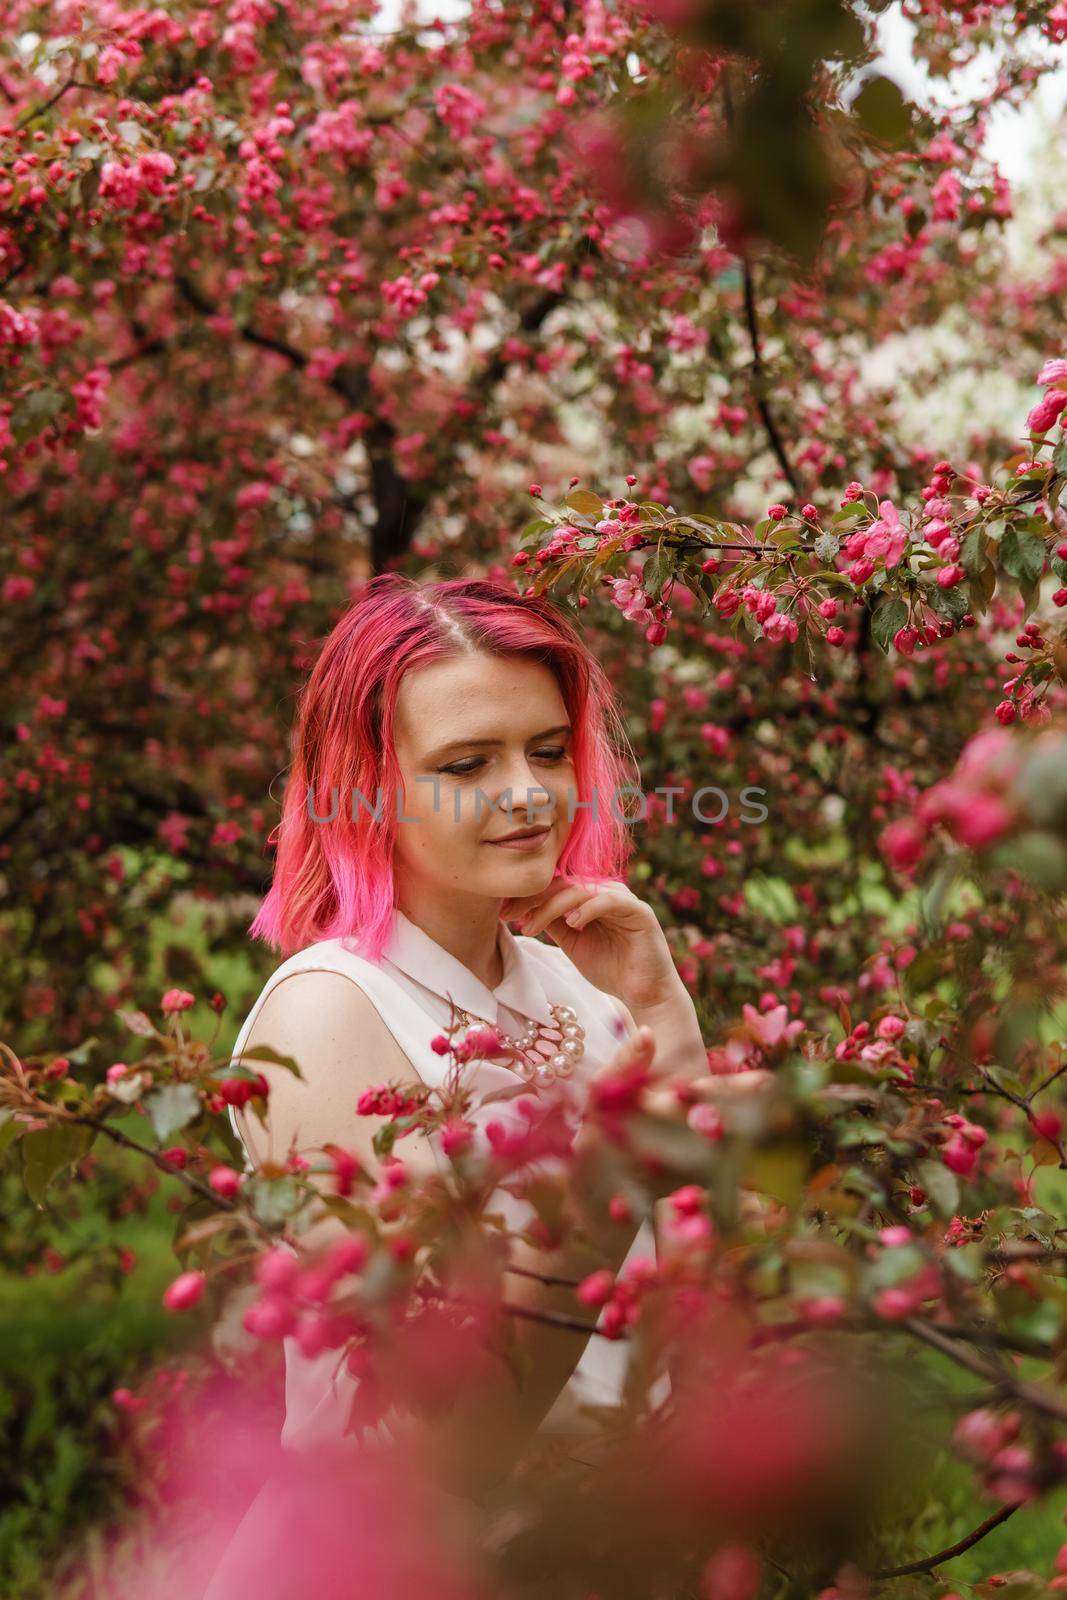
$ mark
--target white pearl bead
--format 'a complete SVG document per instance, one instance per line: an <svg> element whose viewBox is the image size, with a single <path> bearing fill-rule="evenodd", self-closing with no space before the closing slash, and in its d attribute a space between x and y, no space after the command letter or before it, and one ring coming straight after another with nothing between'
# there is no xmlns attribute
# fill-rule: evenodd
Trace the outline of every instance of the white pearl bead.
<svg viewBox="0 0 1067 1600"><path fill-rule="evenodd" d="M562 1031L563 1037L567 1039L581 1039L584 1035L584 1030L578 1025L574 1023L568 1023L563 1026Z"/></svg>
<svg viewBox="0 0 1067 1600"><path fill-rule="evenodd" d="M569 1058L573 1061L579 1059L584 1052L584 1046L578 1041L566 1039L561 1046L560 1054Z"/></svg>

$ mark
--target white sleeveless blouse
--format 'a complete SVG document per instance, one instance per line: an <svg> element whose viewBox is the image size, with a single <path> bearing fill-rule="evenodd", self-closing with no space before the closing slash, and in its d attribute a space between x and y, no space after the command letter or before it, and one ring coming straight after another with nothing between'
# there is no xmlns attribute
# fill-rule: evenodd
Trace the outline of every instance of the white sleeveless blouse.
<svg viewBox="0 0 1067 1600"><path fill-rule="evenodd" d="M268 995L281 980L297 972L319 970L339 972L355 981L375 1007L421 1081L433 1088L443 1084L450 1062L430 1049L430 1040L450 1024L450 999L477 1018L498 1024L507 1034L520 1035L530 1018L552 1025L551 1004L571 1005L585 1030L585 1050L564 1090L577 1127L590 1075L613 1056L628 1029L619 1001L586 980L563 950L533 938L513 935L502 921L499 925L499 948L504 962L501 982L492 990L406 916L394 908L392 932L377 964L352 952L342 938L317 942L288 958L270 976L241 1026L231 1054L238 1056ZM295 1451L341 1440L357 1381L331 1349L313 1358L304 1357L294 1338L284 1339L286 1413L280 1443ZM550 1432L578 1436L589 1431L589 1423L574 1409L581 1404L615 1405L621 1397L629 1355L628 1343L591 1336L570 1379L540 1426ZM483 1094L525 1083L514 1070L492 1062L470 1063L463 1081L474 1090L469 1117L483 1141L485 1124L494 1120L508 1124L517 1114L513 1099L479 1105ZM503 1214L509 1228L520 1229L535 1215L532 1206L501 1189L493 1196L492 1209ZM624 1260L642 1256L655 1260L655 1240L650 1221L643 1222ZM435 1134L428 1142L442 1172L449 1166ZM231 1123L246 1152L246 1167L253 1164L241 1131L240 1120L231 1107Z"/></svg>

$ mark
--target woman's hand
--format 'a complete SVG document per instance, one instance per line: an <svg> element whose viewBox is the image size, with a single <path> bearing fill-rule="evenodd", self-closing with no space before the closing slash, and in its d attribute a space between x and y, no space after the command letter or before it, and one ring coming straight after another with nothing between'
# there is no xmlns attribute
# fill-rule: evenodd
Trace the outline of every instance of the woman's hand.
<svg viewBox="0 0 1067 1600"><path fill-rule="evenodd" d="M557 877L544 891L534 895L504 899L500 910L503 921L516 922L521 933L531 936L545 930L593 986L619 998L635 1014L652 1011L686 994L655 912L620 882L568 882Z"/></svg>

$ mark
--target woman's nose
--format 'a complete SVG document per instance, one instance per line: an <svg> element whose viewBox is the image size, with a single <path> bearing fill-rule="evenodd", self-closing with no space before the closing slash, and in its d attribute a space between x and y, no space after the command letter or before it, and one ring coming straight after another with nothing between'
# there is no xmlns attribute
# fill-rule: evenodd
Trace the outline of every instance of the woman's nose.
<svg viewBox="0 0 1067 1600"><path fill-rule="evenodd" d="M553 795L539 779L538 775L525 758L521 758L501 774L500 788L493 802L501 806L506 805L509 797L512 811L519 816L520 823L544 820L553 802Z"/></svg>

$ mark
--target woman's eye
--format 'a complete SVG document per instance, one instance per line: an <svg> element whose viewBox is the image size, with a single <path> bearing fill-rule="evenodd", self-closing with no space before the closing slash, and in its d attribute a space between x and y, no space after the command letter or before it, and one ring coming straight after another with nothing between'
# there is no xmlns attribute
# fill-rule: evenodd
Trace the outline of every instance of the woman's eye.
<svg viewBox="0 0 1067 1600"><path fill-rule="evenodd" d="M463 777L471 775L478 770L483 763L481 758L469 758L463 762L439 769L438 772L448 775ZM567 753L565 747L551 747L535 751L534 754L537 758L553 761L563 760Z"/></svg>

